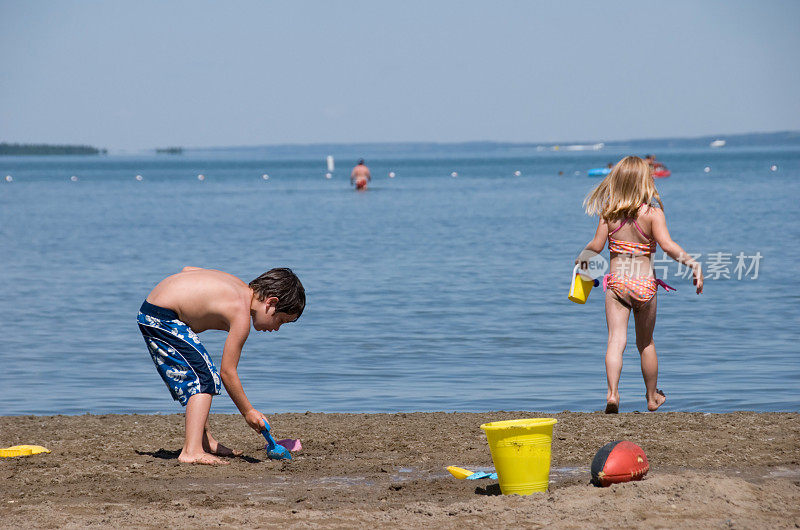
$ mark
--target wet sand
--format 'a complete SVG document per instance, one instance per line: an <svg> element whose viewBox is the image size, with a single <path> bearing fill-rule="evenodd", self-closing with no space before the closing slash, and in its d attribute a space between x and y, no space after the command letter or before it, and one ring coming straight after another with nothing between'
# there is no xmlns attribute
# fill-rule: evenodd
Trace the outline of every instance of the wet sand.
<svg viewBox="0 0 800 530"><path fill-rule="evenodd" d="M261 437L247 427L239 415L213 415L211 430L220 441L244 451L244 456L230 459L231 465L222 467L182 465L177 460L183 438L183 416L104 415L0 417L0 447L21 444L45 445L53 453L0 460L0 526L5 528L85 526L190 527L204 526L379 527L498 527L509 526L573 528L591 527L716 527L755 528L800 526L800 413L736 413L725 414L673 413L607 415L580 413L545 415L559 419L554 434L550 491L525 497L500 495L496 480L458 481L443 469L448 465L484 469L493 467L481 422L543 416L527 412L494 412L486 413L307 414L277 414L270 416L276 438L302 438L303 450L290 462L268 461ZM589 485L591 458L601 445L620 438L638 443L647 453L651 469L644 481L599 488Z"/></svg>

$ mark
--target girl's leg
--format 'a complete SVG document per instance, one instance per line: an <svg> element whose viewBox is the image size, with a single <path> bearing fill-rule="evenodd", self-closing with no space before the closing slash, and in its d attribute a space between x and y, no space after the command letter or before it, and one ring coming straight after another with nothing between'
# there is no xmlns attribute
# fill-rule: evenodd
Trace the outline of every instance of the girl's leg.
<svg viewBox="0 0 800 530"><path fill-rule="evenodd" d="M657 388L658 368L658 360L653 339L653 333L656 320L657 295L646 303L634 309L634 316L637 347L641 357L641 368L646 388L646 395L648 410L655 411L665 402L666 398Z"/></svg>
<svg viewBox="0 0 800 530"><path fill-rule="evenodd" d="M608 388L606 413L617 413L620 399L618 387L623 361L623 354L627 340L627 328L630 311L630 307L622 302L610 288L606 293L605 303L608 332L608 341L605 361L606 367Z"/></svg>
<svg viewBox="0 0 800 530"><path fill-rule="evenodd" d="M199 393L191 396L188 401L185 410L185 444L178 458L181 463L217 464L225 464L229 463L205 451L203 445L204 434L213 395L204 393Z"/></svg>

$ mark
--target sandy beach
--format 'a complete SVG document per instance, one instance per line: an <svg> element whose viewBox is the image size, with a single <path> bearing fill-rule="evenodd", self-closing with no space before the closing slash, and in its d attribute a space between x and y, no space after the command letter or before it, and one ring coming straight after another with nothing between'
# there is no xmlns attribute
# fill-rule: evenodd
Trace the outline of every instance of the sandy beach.
<svg viewBox="0 0 800 530"><path fill-rule="evenodd" d="M213 415L212 431L222 441L245 452L225 467L181 465L176 459L182 444L183 415L0 416L1 445L36 444L47 446L53 453L0 460L0 525L6 528L104 525L148 527L231 526L352 527L363 524L381 527L411 526L460 527L510 526L574 528L585 527L800 527L800 415L793 413L676 413L603 415L598 413L559 413L554 435L550 492L525 497L500 495L496 480L458 481L445 471L447 464L479 469L493 467L481 422L541 416L530 412L496 412L488 413L308 414L278 414L270 416L276 437L300 437L304 449L290 462L268 461L261 438L247 428L239 416ZM596 450L606 442L623 438L639 444L647 453L652 468L644 481L599 488L589 485L589 465Z"/></svg>

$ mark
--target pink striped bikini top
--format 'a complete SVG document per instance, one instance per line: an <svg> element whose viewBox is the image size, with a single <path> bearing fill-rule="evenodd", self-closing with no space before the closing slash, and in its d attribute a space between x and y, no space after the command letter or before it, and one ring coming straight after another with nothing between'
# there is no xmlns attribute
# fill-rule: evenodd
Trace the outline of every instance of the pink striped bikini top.
<svg viewBox="0 0 800 530"><path fill-rule="evenodd" d="M638 224L635 219L626 218L616 229L609 233L608 239L609 241L609 249L611 253L630 254L636 256L645 256L655 253L656 249L656 241L645 234ZM615 233L621 229L628 221L632 221L637 230L648 240L648 243L641 243L617 239L610 237Z"/></svg>

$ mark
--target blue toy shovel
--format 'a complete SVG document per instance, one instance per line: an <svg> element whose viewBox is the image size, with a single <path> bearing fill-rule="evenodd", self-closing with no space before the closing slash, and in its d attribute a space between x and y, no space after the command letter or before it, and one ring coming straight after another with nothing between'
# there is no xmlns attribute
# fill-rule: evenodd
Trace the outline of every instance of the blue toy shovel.
<svg viewBox="0 0 800 530"><path fill-rule="evenodd" d="M498 476L496 472L491 473L487 472L478 471L469 476L466 477L467 480L472 480L488 478L493 480L497 480Z"/></svg>
<svg viewBox="0 0 800 530"><path fill-rule="evenodd" d="M278 445L270 433L271 427L265 420L262 420L264 428L261 432L267 442L267 455L269 459L278 460L291 460L292 458L291 454L285 447Z"/></svg>

